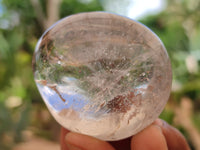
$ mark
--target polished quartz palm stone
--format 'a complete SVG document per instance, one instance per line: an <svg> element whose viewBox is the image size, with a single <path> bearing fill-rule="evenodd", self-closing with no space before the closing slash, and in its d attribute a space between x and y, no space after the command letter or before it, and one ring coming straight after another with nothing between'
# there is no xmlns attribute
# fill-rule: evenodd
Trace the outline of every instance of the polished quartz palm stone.
<svg viewBox="0 0 200 150"><path fill-rule="evenodd" d="M78 14L67 17L59 21L47 30L42 36L37 44L33 59L33 63L34 77L38 88L50 112L59 123L66 128L72 131L93 136L100 139L109 141L118 140L128 137L137 133L153 122L159 115L163 109L168 99L171 87L171 82L172 78L170 62L168 55L162 43L155 34L143 25L130 19L120 16L103 12L91 12Z"/></svg>

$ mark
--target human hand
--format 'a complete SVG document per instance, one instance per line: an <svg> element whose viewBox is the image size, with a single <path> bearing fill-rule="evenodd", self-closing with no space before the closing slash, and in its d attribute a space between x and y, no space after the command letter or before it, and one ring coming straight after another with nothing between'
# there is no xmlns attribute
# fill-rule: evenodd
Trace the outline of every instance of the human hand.
<svg viewBox="0 0 200 150"><path fill-rule="evenodd" d="M62 127L61 132L61 150L190 150L188 144L182 134L176 129L168 124L164 121L160 119L157 119L154 123L149 126L142 131L135 135L127 139L119 141L112 142L108 142L102 141L93 137L76 133L70 132Z"/></svg>

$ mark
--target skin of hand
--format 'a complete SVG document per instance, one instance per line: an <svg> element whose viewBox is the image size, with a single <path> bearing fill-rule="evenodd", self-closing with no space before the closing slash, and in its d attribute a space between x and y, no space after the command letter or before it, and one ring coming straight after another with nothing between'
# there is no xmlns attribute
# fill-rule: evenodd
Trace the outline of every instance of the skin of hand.
<svg viewBox="0 0 200 150"><path fill-rule="evenodd" d="M61 130L61 150L190 150L189 146L184 137L177 129L171 126L164 121L160 119L157 119L156 121L146 128L137 134L129 138L119 141L110 142L102 141L93 137L77 133L71 132L63 128Z"/></svg>

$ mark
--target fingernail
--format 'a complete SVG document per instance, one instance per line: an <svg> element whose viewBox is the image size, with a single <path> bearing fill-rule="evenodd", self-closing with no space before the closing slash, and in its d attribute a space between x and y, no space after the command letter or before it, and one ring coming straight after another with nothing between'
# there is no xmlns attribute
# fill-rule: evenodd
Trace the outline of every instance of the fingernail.
<svg viewBox="0 0 200 150"><path fill-rule="evenodd" d="M82 150L82 149L78 147L79 146L73 144L74 140L73 141L73 136L76 136L74 134L69 132L65 137L66 144L68 149L66 150ZM72 138L71 139L71 137L72 137Z"/></svg>
<svg viewBox="0 0 200 150"><path fill-rule="evenodd" d="M164 123L164 121L160 119L156 119L153 124L159 126L159 127L163 127Z"/></svg>
<svg viewBox="0 0 200 150"><path fill-rule="evenodd" d="M68 149L66 150L82 150L79 148L74 145L67 143L66 144Z"/></svg>

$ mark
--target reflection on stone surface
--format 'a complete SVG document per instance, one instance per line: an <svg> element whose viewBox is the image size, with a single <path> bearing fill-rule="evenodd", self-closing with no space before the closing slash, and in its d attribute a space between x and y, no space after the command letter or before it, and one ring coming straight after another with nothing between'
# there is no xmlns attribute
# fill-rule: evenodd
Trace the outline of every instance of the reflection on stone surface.
<svg viewBox="0 0 200 150"><path fill-rule="evenodd" d="M161 42L155 34L144 26L137 22L117 15L100 12L93 12L91 13L84 13L70 16L61 20L45 32L39 41L36 48L33 59L33 67L35 80L39 90L48 108L57 121L63 126L70 130L77 132L94 136L103 140L119 140L130 136L140 131L155 120L159 115L163 109L168 99L171 87L171 71L170 62L166 51Z"/></svg>

